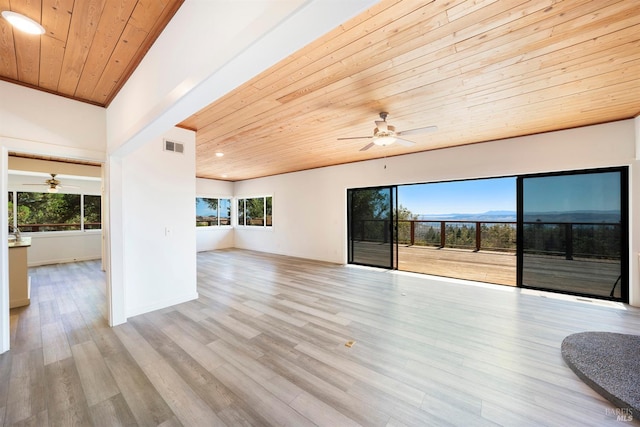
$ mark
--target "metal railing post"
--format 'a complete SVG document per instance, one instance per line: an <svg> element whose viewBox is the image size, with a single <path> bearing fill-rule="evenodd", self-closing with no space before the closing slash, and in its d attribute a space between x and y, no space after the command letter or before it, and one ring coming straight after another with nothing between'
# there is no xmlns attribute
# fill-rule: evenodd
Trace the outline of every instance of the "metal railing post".
<svg viewBox="0 0 640 427"><path fill-rule="evenodd" d="M387 244L389 240L390 228L390 224L388 220L384 220L383 227L383 243Z"/></svg>
<svg viewBox="0 0 640 427"><path fill-rule="evenodd" d="M573 232L572 234L573 225L572 223L568 223L566 224L565 225L565 238L566 252L565 256L566 260L573 260Z"/></svg>
<svg viewBox="0 0 640 427"><path fill-rule="evenodd" d="M443 248L445 247L446 241L446 222L444 221L440 221L441 234L440 239L440 247Z"/></svg>
<svg viewBox="0 0 640 427"><path fill-rule="evenodd" d="M475 224L476 230L475 236L476 240L476 252L481 250L481 224L480 222L476 222Z"/></svg>
<svg viewBox="0 0 640 427"><path fill-rule="evenodd" d="M410 222L410 245L412 245L413 246L415 242L415 222L416 221L412 220Z"/></svg>

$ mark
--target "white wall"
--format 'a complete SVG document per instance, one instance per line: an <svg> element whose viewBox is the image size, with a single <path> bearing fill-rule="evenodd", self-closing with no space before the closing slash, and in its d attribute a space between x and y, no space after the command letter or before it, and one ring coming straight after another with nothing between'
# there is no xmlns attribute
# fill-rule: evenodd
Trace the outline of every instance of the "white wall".
<svg viewBox="0 0 640 427"><path fill-rule="evenodd" d="M13 151L96 161L104 162L106 138L106 113L103 108L86 104L2 81L0 81L0 135Z"/></svg>
<svg viewBox="0 0 640 427"><path fill-rule="evenodd" d="M234 247L234 230L231 226L225 227L196 227L196 250L199 252ZM199 179L196 179L196 197L221 198L233 198L234 183L230 182L206 179ZM234 215L234 207L232 204L232 218Z"/></svg>
<svg viewBox="0 0 640 427"><path fill-rule="evenodd" d="M196 281L196 245L194 219L195 215L195 132L175 128L165 134L167 138L184 144L184 154L163 151L163 138L156 138L122 159L122 181L123 243L125 306L125 313L127 317L197 298Z"/></svg>
<svg viewBox="0 0 640 427"><path fill-rule="evenodd" d="M638 192L640 170L635 151L635 130L634 119L613 123L447 149L318 169L239 182L235 184L235 197L242 197L273 194L273 230L235 228L235 247L340 263L346 263L346 189L371 186L414 183L515 175L542 172L630 165L631 235L640 227L640 202L633 198L634 190ZM637 255L640 250L640 243L635 236L631 243L631 287L630 296L632 304L640 306L640 285Z"/></svg>
<svg viewBox="0 0 640 427"><path fill-rule="evenodd" d="M100 230L91 230L92 231L36 233L23 233L23 235L31 237L31 245L27 251L29 267L52 264L91 260L96 260L101 258L102 250L102 235Z"/></svg>

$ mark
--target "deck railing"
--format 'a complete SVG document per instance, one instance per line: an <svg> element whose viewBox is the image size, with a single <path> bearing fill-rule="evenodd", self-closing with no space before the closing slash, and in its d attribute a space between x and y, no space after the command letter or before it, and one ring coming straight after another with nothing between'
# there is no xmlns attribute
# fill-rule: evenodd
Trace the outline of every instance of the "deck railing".
<svg viewBox="0 0 640 427"><path fill-rule="evenodd" d="M459 248L477 251L484 250L511 252L516 253L516 222L512 221L421 220L398 220L398 227L396 233L398 243L415 246L431 246L441 248ZM591 258L620 259L621 223L570 222L523 222L523 232L528 246L522 249L528 254L560 255L570 260L575 256ZM358 220L352 223L352 236L354 240L389 243L391 234L391 224L389 220Z"/></svg>
<svg viewBox="0 0 640 427"><path fill-rule="evenodd" d="M42 223L40 224L18 224L18 227L21 232L38 232L61 231L76 231L81 230L82 223ZM84 230L94 230L101 229L101 222L84 222Z"/></svg>

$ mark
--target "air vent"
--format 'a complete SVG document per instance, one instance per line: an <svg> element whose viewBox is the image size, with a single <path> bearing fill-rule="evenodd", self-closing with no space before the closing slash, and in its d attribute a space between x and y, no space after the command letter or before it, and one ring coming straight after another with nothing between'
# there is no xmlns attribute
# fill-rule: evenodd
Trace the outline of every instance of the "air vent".
<svg viewBox="0 0 640 427"><path fill-rule="evenodd" d="M168 151L178 153L183 153L184 151L184 144L164 139L164 151Z"/></svg>

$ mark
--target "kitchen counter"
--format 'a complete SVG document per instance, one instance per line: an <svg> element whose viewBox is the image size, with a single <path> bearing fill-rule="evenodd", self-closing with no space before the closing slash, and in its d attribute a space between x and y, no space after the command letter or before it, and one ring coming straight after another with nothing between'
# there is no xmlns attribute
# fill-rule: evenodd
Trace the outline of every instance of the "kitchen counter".
<svg viewBox="0 0 640 427"><path fill-rule="evenodd" d="M31 237L22 237L20 240L10 239L8 245L9 248L23 247L27 247L31 246Z"/></svg>
<svg viewBox="0 0 640 427"><path fill-rule="evenodd" d="M30 279L28 275L27 256L27 248L31 246L31 237L24 237L18 240L9 240L8 245L9 249L9 286L10 308L24 306L30 304Z"/></svg>

